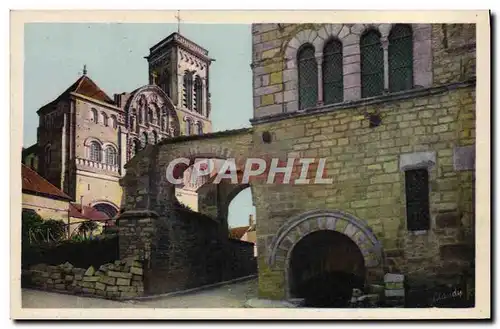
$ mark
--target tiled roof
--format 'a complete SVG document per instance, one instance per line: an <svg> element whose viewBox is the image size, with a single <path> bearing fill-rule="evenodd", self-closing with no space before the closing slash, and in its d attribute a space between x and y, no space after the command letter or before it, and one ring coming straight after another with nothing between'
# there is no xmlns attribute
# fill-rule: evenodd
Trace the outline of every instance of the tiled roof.
<svg viewBox="0 0 500 329"><path fill-rule="evenodd" d="M82 205L78 204L71 203L69 209L69 213L70 217L85 219L90 220L101 221L105 221L111 219L105 214L97 210L92 207L84 205L83 208L83 213L82 210Z"/></svg>
<svg viewBox="0 0 500 329"><path fill-rule="evenodd" d="M71 200L71 197L66 194L41 176L36 172L25 165L21 163L22 169L22 192L29 192L35 194L47 196L62 199Z"/></svg>
<svg viewBox="0 0 500 329"><path fill-rule="evenodd" d="M242 227L238 227L230 229L229 236L229 238L236 239L241 239L245 233L249 230L250 226L246 226Z"/></svg>
<svg viewBox="0 0 500 329"><path fill-rule="evenodd" d="M110 104L114 104L114 102L103 90L99 88L95 82L86 75L83 75L76 81L58 97L53 101L47 104L41 108L38 112L39 112L56 104L62 99L68 97L71 92L75 93L89 97L96 100Z"/></svg>

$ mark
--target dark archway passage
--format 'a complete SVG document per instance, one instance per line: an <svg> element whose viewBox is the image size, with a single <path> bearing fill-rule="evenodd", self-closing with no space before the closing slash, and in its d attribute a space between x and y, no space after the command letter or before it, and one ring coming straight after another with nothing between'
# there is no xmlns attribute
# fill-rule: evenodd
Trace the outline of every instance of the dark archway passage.
<svg viewBox="0 0 500 329"><path fill-rule="evenodd" d="M353 288L363 288L365 276L365 267L363 255L353 240L341 233L329 230L320 230L307 235L296 244L292 251L289 268L290 291L291 298L304 298L304 306L315 307L347 307L352 294Z"/></svg>
<svg viewBox="0 0 500 329"><path fill-rule="evenodd" d="M114 218L117 215L118 211L115 207L109 204L105 203L98 203L94 205L93 208L105 214L110 218Z"/></svg>

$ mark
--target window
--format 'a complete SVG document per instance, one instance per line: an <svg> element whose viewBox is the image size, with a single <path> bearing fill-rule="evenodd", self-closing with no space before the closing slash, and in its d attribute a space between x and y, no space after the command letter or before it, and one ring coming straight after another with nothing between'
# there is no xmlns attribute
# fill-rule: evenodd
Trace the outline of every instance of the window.
<svg viewBox="0 0 500 329"><path fill-rule="evenodd" d="M169 79L169 75L167 70L166 70L160 75L159 84L160 88L170 97Z"/></svg>
<svg viewBox="0 0 500 329"><path fill-rule="evenodd" d="M108 124L108 117L106 113L104 112L101 113L103 120L104 127L105 125L107 128Z"/></svg>
<svg viewBox="0 0 500 329"><path fill-rule="evenodd" d="M203 86L201 78L198 75L195 80L195 109L197 113L202 114L203 112Z"/></svg>
<svg viewBox="0 0 500 329"><path fill-rule="evenodd" d="M325 45L323 52L323 61L322 65L323 81L323 100L324 104L329 104L338 103L343 101L343 67L342 44L339 40L333 39Z"/></svg>
<svg viewBox="0 0 500 329"><path fill-rule="evenodd" d="M163 131L167 131L167 117L165 116L160 120L162 120L162 124L161 129Z"/></svg>
<svg viewBox="0 0 500 329"><path fill-rule="evenodd" d="M193 105L193 76L192 72L186 71L184 75L184 106L187 108L191 110Z"/></svg>
<svg viewBox="0 0 500 329"><path fill-rule="evenodd" d="M153 143L156 144L157 144L158 140L158 136L156 132L157 131L152 131Z"/></svg>
<svg viewBox="0 0 500 329"><path fill-rule="evenodd" d="M90 147L90 157L91 161L100 162L101 162L101 148L100 144L94 141L95 142L91 142Z"/></svg>
<svg viewBox="0 0 500 329"><path fill-rule="evenodd" d="M299 80L298 84L299 92L299 108L303 109L316 106L318 98L318 76L317 63L314 55L315 51L313 45L307 44L300 49L298 53L298 74Z"/></svg>
<svg viewBox="0 0 500 329"><path fill-rule="evenodd" d="M429 194L429 184L428 169L416 169L414 170L409 170L405 172L406 209L407 217L407 228L409 231L428 230L430 226Z"/></svg>
<svg viewBox="0 0 500 329"><path fill-rule="evenodd" d="M114 166L117 164L117 153L115 149L113 147L109 146L108 146L105 151L106 164Z"/></svg>
<svg viewBox="0 0 500 329"><path fill-rule="evenodd" d="M201 122L200 123L199 122L197 126L198 130L198 134L201 135L203 134L203 126Z"/></svg>
<svg viewBox="0 0 500 329"><path fill-rule="evenodd" d="M140 142L139 140L135 139L133 143L133 147L134 155L138 153L140 150L141 149Z"/></svg>
<svg viewBox="0 0 500 329"><path fill-rule="evenodd" d="M35 166L35 159L33 156L30 160L30 168L32 169L36 169Z"/></svg>
<svg viewBox="0 0 500 329"><path fill-rule="evenodd" d="M141 136L142 137L142 141L143 147L146 147L149 142L148 140L148 136L147 132L143 132Z"/></svg>
<svg viewBox="0 0 500 329"><path fill-rule="evenodd" d="M91 111L91 119L94 123L98 123L99 119L98 121L98 111L96 109L92 108Z"/></svg>
<svg viewBox="0 0 500 329"><path fill-rule="evenodd" d="M362 36L360 41L361 61L361 91L362 97L370 97L380 95L383 93L384 87L384 60L383 49L381 44L379 32L375 30L369 30Z"/></svg>
<svg viewBox="0 0 500 329"><path fill-rule="evenodd" d="M148 111L148 120L146 120L150 123L153 123L153 119L154 117L153 112L150 108Z"/></svg>
<svg viewBox="0 0 500 329"><path fill-rule="evenodd" d="M51 161L51 149L50 145L47 145L45 148L45 153L44 151L45 159L45 163L47 167L48 167Z"/></svg>
<svg viewBox="0 0 500 329"><path fill-rule="evenodd" d="M155 124L157 124L159 126L161 122L161 111L158 107L156 110L156 117Z"/></svg>
<svg viewBox="0 0 500 329"><path fill-rule="evenodd" d="M115 115L111 115L111 124L114 129L117 129L117 119Z"/></svg>
<svg viewBox="0 0 500 329"><path fill-rule="evenodd" d="M413 85L413 50L412 31L411 26L404 24L396 24L392 29L389 35L389 46L388 50L389 68L389 88L391 92L395 92L405 90L412 89Z"/></svg>
<svg viewBox="0 0 500 329"><path fill-rule="evenodd" d="M191 120L187 119L186 121L186 125L185 134L187 135L191 135Z"/></svg>

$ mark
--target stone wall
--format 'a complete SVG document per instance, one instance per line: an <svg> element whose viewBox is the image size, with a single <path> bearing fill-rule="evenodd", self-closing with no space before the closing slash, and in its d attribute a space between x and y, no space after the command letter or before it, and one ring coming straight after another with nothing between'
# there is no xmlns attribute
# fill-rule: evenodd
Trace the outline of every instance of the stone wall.
<svg viewBox="0 0 500 329"><path fill-rule="evenodd" d="M23 282L25 286L35 287L50 291L62 292L115 299L124 299L131 298L143 295L144 290L143 281L143 264L136 258L131 258L124 260L118 260L113 263L101 265L97 270L91 266L87 269L73 267L69 262L56 266L52 266L44 264L32 265L29 270L25 271L23 277Z"/></svg>
<svg viewBox="0 0 500 329"><path fill-rule="evenodd" d="M278 233L285 230L291 218L317 209L338 210L353 216L352 222L368 227L382 246L380 272L404 273L410 283L429 277L452 278L453 274L466 272L473 260L474 200L475 88L475 36L473 24L413 24L413 76L415 88L394 94L389 93L363 100L355 91L359 86L359 36L367 27L379 29L383 47L391 28L391 24L254 24L252 28L253 52L254 114L252 157L269 156L282 159L300 157L326 158L326 176L333 178L333 185L268 186L255 181L252 190L259 224L258 229L259 296L266 298L285 298L288 283L286 261L270 264L269 257L286 260L288 256L274 249ZM297 71L295 55L302 44L311 43L315 49L319 68L321 64L322 44L332 37L340 39L343 45L344 102L324 106L319 96L317 107L297 112ZM411 232L406 227L405 174L407 159L414 163L426 161L429 176L431 228L423 232ZM296 230L299 237L323 226L330 227L340 231L354 236L346 221L340 216L326 221L308 222ZM263 132L269 132L272 137L270 144L263 141ZM290 241L296 242L296 237L290 237Z"/></svg>

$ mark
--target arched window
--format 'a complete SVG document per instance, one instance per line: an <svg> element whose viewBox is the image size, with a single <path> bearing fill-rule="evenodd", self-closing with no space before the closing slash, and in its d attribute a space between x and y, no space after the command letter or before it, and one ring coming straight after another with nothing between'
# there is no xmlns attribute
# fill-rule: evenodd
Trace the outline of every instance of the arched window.
<svg viewBox="0 0 500 329"><path fill-rule="evenodd" d="M198 122L196 126L197 130L197 134L202 135L203 133L203 125L200 121L199 124Z"/></svg>
<svg viewBox="0 0 500 329"><path fill-rule="evenodd" d="M148 136L147 132L143 132L141 136L142 137L142 141L143 147L146 147L149 142L148 140Z"/></svg>
<svg viewBox="0 0 500 329"><path fill-rule="evenodd" d="M117 119L115 115L111 115L111 124L114 129L117 129Z"/></svg>
<svg viewBox="0 0 500 329"><path fill-rule="evenodd" d="M116 150L112 146L108 146L105 150L105 155L106 163L113 166L117 165L117 154Z"/></svg>
<svg viewBox="0 0 500 329"><path fill-rule="evenodd" d="M362 36L360 41L361 61L361 89L362 97L370 97L380 95L383 93L384 87L384 68L383 49L381 44L379 31L374 30L369 30Z"/></svg>
<svg viewBox="0 0 500 329"><path fill-rule="evenodd" d="M189 136L190 134L191 136L191 120L188 119L184 122L186 122L185 127L185 134Z"/></svg>
<svg viewBox="0 0 500 329"><path fill-rule="evenodd" d="M94 108L92 108L91 111L91 119L94 123L98 123L99 122L98 117L98 111Z"/></svg>
<svg viewBox="0 0 500 329"><path fill-rule="evenodd" d="M101 148L100 144L94 141L95 142L91 142L90 147L90 157L91 161L97 162L101 162L102 161Z"/></svg>
<svg viewBox="0 0 500 329"><path fill-rule="evenodd" d="M201 78L198 75L195 79L194 87L195 91L195 111L198 113L202 114L203 112L203 86Z"/></svg>
<svg viewBox="0 0 500 329"><path fill-rule="evenodd" d="M139 140L138 139L134 139L133 143L133 147L134 155L138 153L141 149L141 145Z"/></svg>
<svg viewBox="0 0 500 329"><path fill-rule="evenodd" d="M155 124L157 124L159 126L161 123L161 111L158 107L156 110L156 117Z"/></svg>
<svg viewBox="0 0 500 329"><path fill-rule="evenodd" d="M314 55L315 51L313 45L307 44L299 50L297 59L298 63L298 74L299 80L298 84L299 94L299 108L303 109L316 106L318 98L318 76L317 63Z"/></svg>
<svg viewBox="0 0 500 329"><path fill-rule="evenodd" d="M323 100L324 104L329 104L338 103L343 101L343 64L342 43L338 40L332 38L325 46L323 50L323 61L322 65L323 83Z"/></svg>
<svg viewBox="0 0 500 329"><path fill-rule="evenodd" d="M189 109L192 110L193 104L193 73L188 71L186 71L184 75L184 106Z"/></svg>
<svg viewBox="0 0 500 329"><path fill-rule="evenodd" d="M149 123L153 123L154 115L152 109L149 109L148 112L148 119Z"/></svg>
<svg viewBox="0 0 500 329"><path fill-rule="evenodd" d="M132 116L130 118L130 128L133 132L135 129L135 118L136 117Z"/></svg>
<svg viewBox="0 0 500 329"><path fill-rule="evenodd" d="M396 24L392 29L389 35L389 46L388 50L389 68L389 88L391 92L394 92L411 89L413 88L413 49L412 30L410 25L404 24Z"/></svg>
<svg viewBox="0 0 500 329"><path fill-rule="evenodd" d="M167 70L164 70L159 79L159 85L162 90L170 97L170 93L169 74Z"/></svg>
<svg viewBox="0 0 500 329"><path fill-rule="evenodd" d="M156 131L152 131L153 143L156 144L157 144L158 140L158 133L157 135Z"/></svg>
<svg viewBox="0 0 500 329"><path fill-rule="evenodd" d="M45 148L44 152L45 164L47 166L49 166L51 161L51 146L49 145L48 144Z"/></svg>
<svg viewBox="0 0 500 329"><path fill-rule="evenodd" d="M101 113L102 117L103 121L102 119L104 126L106 126L107 128L108 124L108 117L106 113L104 112Z"/></svg>

